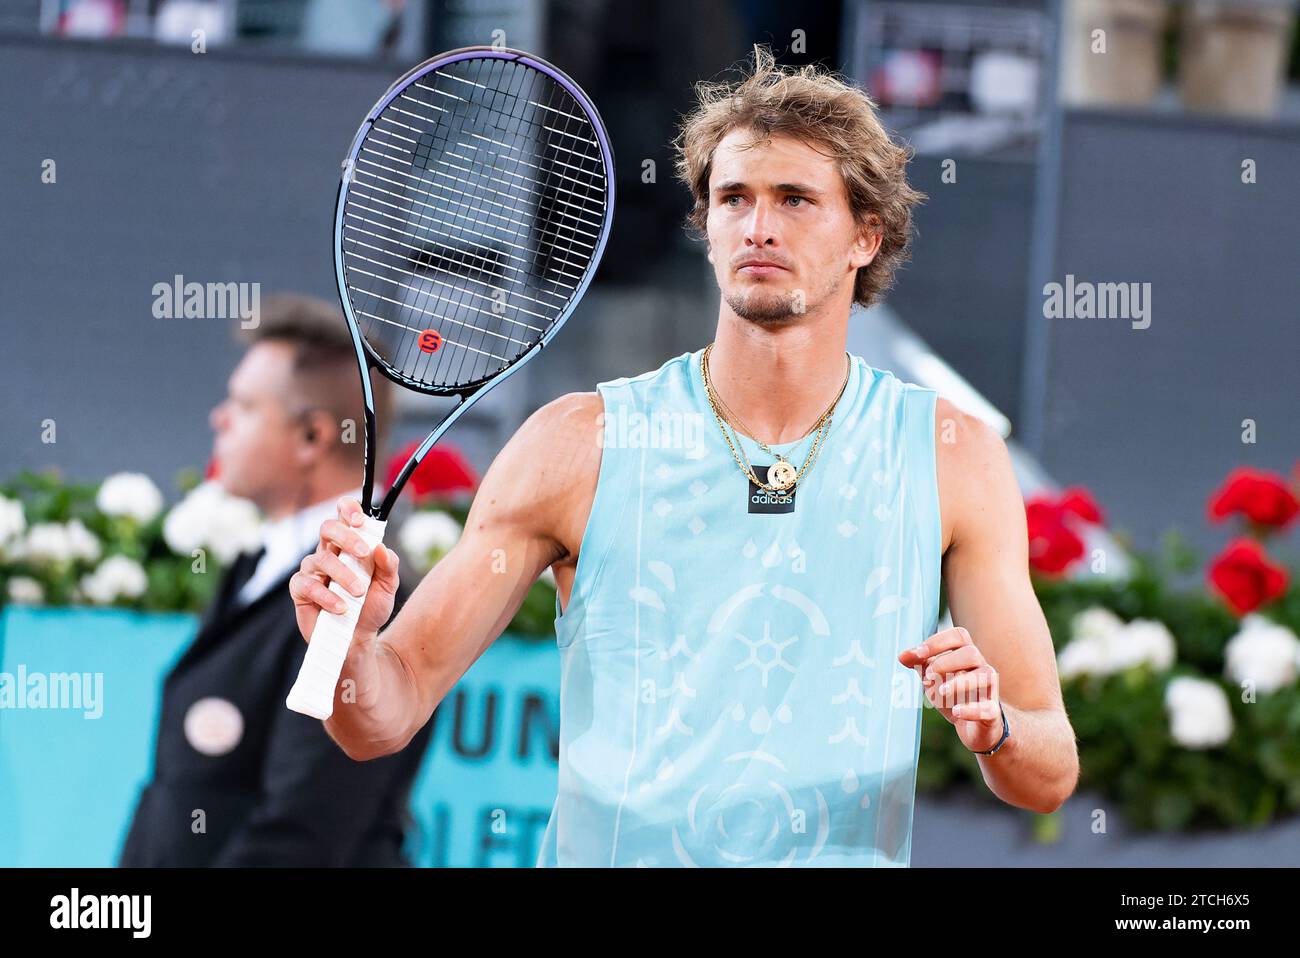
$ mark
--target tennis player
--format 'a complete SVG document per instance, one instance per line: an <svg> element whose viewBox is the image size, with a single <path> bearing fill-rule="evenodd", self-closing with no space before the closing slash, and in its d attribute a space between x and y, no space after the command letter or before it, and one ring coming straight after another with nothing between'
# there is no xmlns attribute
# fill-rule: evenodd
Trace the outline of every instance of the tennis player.
<svg viewBox="0 0 1300 958"><path fill-rule="evenodd" d="M753 70L736 83L703 84L676 140L678 173L695 198L691 221L705 239L722 298L713 342L646 373L599 383L595 392L566 394L533 413L487 471L458 545L427 575L388 628L398 559L382 545L343 676L356 696L339 697L326 729L347 754L363 760L400 750L512 618L534 580L549 565L558 583L556 632L562 666L558 793L538 858L539 866L908 866L922 707L936 707L978 761L989 788L1006 803L1040 812L1056 810L1073 791L1079 770L1074 735L1063 706L1049 632L1028 578L1025 509L999 434L936 394L845 352L851 306L878 302L910 249L911 209L923 197L905 181L906 150L892 143L864 92L817 68L779 68L767 50L756 47ZM365 555L357 501L345 498L290 584L302 633L309 637L320 609L341 610L329 580L362 594L337 552ZM937 632L941 579L955 627Z"/></svg>

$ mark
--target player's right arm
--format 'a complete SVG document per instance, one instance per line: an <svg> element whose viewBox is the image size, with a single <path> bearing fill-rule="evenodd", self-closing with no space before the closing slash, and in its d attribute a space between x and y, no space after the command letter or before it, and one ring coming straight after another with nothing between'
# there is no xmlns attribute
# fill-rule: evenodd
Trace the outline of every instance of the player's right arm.
<svg viewBox="0 0 1300 958"><path fill-rule="evenodd" d="M480 483L459 541L426 575L388 627L380 631L391 614L397 587L397 560L391 549L376 550L374 574L342 672L332 715L324 724L328 733L352 759L365 760L401 750L430 717L445 695L510 623L539 574L579 545L567 542L565 517L578 503L591 500L600 464L599 426L603 405L598 393L567 393L537 410L502 448ZM339 500L339 518L323 522L317 551L305 559L290 583L300 630L309 641L321 608L337 611L343 602L327 588L334 577L356 594L355 579L339 560L338 551L365 548L352 523L362 510L354 499Z"/></svg>

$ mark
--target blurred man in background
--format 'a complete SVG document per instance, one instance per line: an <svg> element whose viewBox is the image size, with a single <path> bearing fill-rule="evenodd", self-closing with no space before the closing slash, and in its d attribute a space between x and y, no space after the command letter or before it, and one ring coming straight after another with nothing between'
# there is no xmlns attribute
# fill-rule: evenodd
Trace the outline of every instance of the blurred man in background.
<svg viewBox="0 0 1300 958"><path fill-rule="evenodd" d="M409 864L402 855L410 789L427 745L431 726L426 726L402 752L369 762L353 762L328 736L319 721L288 710L284 703L307 649L298 631L287 581L305 555L315 549L322 521L333 516L339 495L356 495L363 466L362 394L351 337L336 306L302 296L272 296L265 300L258 325L240 332L249 347L228 380L228 395L210 414L218 479L229 494L253 501L265 516L261 551L241 554L226 572L195 639L165 680L153 778L141 796L119 864L126 866L389 866ZM378 376L374 385L378 434L384 436L390 389Z"/></svg>

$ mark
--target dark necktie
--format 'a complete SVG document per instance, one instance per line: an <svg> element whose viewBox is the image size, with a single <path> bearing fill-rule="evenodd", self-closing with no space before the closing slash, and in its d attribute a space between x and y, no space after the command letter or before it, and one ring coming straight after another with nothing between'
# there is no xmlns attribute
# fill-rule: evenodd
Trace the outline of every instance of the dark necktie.
<svg viewBox="0 0 1300 958"><path fill-rule="evenodd" d="M228 586L225 595L222 611L228 612L240 607L244 604L240 598L239 594L243 587L252 577L261 559L266 552L263 546L254 552L241 552L230 568Z"/></svg>

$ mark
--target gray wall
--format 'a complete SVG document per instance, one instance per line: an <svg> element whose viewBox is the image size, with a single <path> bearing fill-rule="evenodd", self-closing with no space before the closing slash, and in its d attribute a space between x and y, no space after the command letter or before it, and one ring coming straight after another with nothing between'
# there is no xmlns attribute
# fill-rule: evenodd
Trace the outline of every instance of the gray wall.
<svg viewBox="0 0 1300 958"><path fill-rule="evenodd" d="M909 168L909 181L930 198L913 212L916 231L911 262L900 272L888 302L915 332L1009 418L1016 419L1020 403L1025 304L1025 276L1028 270L1035 187L1035 165L1025 161L956 157L957 182L944 184L941 179L943 157L917 155Z"/></svg>
<svg viewBox="0 0 1300 958"><path fill-rule="evenodd" d="M1205 500L1232 467L1239 464L1289 471L1300 458L1300 430L1294 382L1300 350L1300 189L1300 127L1163 115L1068 111L1064 116L1058 179L1057 217L1050 279L1063 283L1067 273L1091 282L1151 282L1151 327L1134 330L1128 321L1112 319L1043 319L1041 294L1028 303L1030 329L1044 351L1031 356L1022 437L1059 481L1089 485L1120 524L1148 545L1171 524L1205 547L1218 548L1226 533L1205 521ZM1241 444L1241 422L1249 417L1258 423L1257 445ZM1256 160L1258 183L1243 185L1240 166L1246 157Z"/></svg>
<svg viewBox="0 0 1300 958"><path fill-rule="evenodd" d="M157 47L0 39L0 120L10 132L0 153L0 204L6 224L0 231L0 311L7 337L0 359L0 474L7 478L19 467L57 466L72 478L96 479L121 468L148 472L167 488L179 468L205 465L212 441L206 418L241 350L234 337L238 321L153 318L153 285L181 274L189 282L260 282L263 294L286 288L337 299L333 276L332 217L340 163L360 119L406 65L308 59L271 59L213 52L201 56ZM529 387L526 368L495 390L460 421L448 438L493 434L495 421L513 418ZM41 443L41 421L56 420L57 443ZM57 183L41 183L42 160L57 162Z"/></svg>

